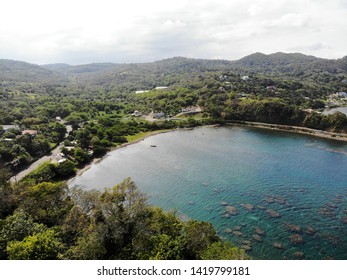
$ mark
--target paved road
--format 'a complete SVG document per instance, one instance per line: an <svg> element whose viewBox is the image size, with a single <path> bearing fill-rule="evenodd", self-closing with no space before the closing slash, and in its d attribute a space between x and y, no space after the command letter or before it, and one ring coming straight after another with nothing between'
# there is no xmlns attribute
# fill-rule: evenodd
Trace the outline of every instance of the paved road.
<svg viewBox="0 0 347 280"><path fill-rule="evenodd" d="M56 147L56 148L51 151L50 155L43 156L43 157L34 162L27 168L21 172L12 177L11 176L10 182L15 183L16 183L31 172L35 170L37 168L43 163L47 161L50 161L55 158L56 159L58 159L57 155L60 153L63 145L63 142ZM66 133L65 138L67 138L67 137L72 130L72 126L70 125L66 125Z"/></svg>
<svg viewBox="0 0 347 280"><path fill-rule="evenodd" d="M16 183L22 179L24 177L37 168L43 163L47 161L49 161L61 152L62 144L60 144L53 150L52 150L50 155L43 156L43 157L34 162L26 169L12 177L11 177L10 181L14 183Z"/></svg>

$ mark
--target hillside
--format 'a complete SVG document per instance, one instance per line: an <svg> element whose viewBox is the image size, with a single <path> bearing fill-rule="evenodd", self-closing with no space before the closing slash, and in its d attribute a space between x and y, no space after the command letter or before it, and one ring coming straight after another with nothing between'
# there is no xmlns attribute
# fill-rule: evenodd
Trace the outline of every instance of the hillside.
<svg viewBox="0 0 347 280"><path fill-rule="evenodd" d="M40 66L23 62L8 60L0 60L0 81L2 82L51 83L64 83L68 80L92 86L102 87L106 86L124 92L143 89L149 89L159 86L169 86L184 80L192 80L193 77L213 72L218 74L227 71L232 71L236 74L242 75L256 73L264 73L283 77L286 76L301 78L304 73L305 79L317 74L334 75L347 73L347 56L336 60L324 59L297 53L287 54L281 52L268 55L260 53L255 53L235 61L219 60L195 59L180 57L171 58L149 63L133 63L129 64L103 63L95 63L82 65L54 64L44 65Z"/></svg>
<svg viewBox="0 0 347 280"><path fill-rule="evenodd" d="M235 68L241 68L252 69L253 71L276 72L290 73L304 70L306 68L311 64L322 59L311 56L304 55L299 53L295 53L289 54L279 52L273 54L267 55L259 53L252 54L234 62Z"/></svg>
<svg viewBox="0 0 347 280"><path fill-rule="evenodd" d="M65 80L63 76L57 72L46 69L37 65L19 61L0 59L0 82L4 82L31 83L53 83L62 82Z"/></svg>

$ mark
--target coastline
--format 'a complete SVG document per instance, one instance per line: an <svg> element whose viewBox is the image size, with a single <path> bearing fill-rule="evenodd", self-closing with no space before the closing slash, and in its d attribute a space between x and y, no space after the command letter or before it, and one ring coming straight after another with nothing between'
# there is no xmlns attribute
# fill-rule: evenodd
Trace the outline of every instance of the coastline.
<svg viewBox="0 0 347 280"><path fill-rule="evenodd" d="M128 146L138 143L142 141L146 138L148 137L157 135L169 132L175 131L178 129L170 129L166 130L162 130L156 131L151 132L140 138L133 141L128 142L115 147L113 147L103 156L98 158L94 158L92 161L82 168L77 170L76 175L65 182L68 184L76 177L81 175L86 171L92 167L92 165L96 164L101 161L111 152Z"/></svg>
<svg viewBox="0 0 347 280"><path fill-rule="evenodd" d="M128 142L115 147L114 147L103 156L98 158L94 158L92 161L82 168L77 170L76 175L66 181L68 185L76 177L81 175L86 171L92 167L92 165L96 164L104 159L108 154L109 153L114 151L140 142L149 137L165 133L177 131L187 130L191 130L195 128L196 127L191 127L193 128L177 128L171 129L161 130L150 132L144 136L140 138L133 141ZM206 125L202 127L217 127L221 125L219 125Z"/></svg>
<svg viewBox="0 0 347 280"><path fill-rule="evenodd" d="M241 122L236 121L234 122L227 122L226 125L233 126L240 126L260 128L280 131L284 131L294 133L312 136L332 140L347 142L347 134L331 132L320 130L303 127L294 126L286 125L272 124L256 122L241 121Z"/></svg>
<svg viewBox="0 0 347 280"><path fill-rule="evenodd" d="M338 141L347 142L347 134L336 133L318 130L309 128L286 125L271 124L256 122L248 122L246 121L240 122L234 121L236 122L228 122L224 125L230 126L251 127L265 129L295 133L305 135L314 136L319 138ZM120 145L113 148L109 151L102 157L93 159L92 161L82 168L77 170L76 175L68 180L67 181L67 185L76 177L82 175L86 171L92 167L92 165L96 164L101 161L106 157L108 153L140 142L146 138L164 133L183 130L191 130L195 128L195 127L191 128L179 128L171 129L156 131L151 132L140 138ZM207 125L202 127L216 127L220 126L218 123L214 125Z"/></svg>

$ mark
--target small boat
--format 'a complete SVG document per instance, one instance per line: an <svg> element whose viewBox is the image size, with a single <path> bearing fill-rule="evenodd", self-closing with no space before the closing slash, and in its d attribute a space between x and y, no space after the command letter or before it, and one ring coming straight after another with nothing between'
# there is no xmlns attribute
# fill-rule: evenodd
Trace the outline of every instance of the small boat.
<svg viewBox="0 0 347 280"><path fill-rule="evenodd" d="M150 145L150 147L158 147L155 145Z"/></svg>

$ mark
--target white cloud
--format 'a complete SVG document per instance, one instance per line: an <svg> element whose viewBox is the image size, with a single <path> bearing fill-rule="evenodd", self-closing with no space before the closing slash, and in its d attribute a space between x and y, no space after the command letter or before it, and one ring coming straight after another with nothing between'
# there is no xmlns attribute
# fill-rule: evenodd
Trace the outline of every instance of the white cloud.
<svg viewBox="0 0 347 280"><path fill-rule="evenodd" d="M296 51L324 57L336 58L346 55L347 35L345 31L347 24L347 6L343 0L261 0L257 1L245 0L177 0L173 1L139 0L58 0L2 0L2 15L0 19L0 57L23 60L36 63L68 62L73 64L105 61L122 62L151 61L179 55L188 57L237 59L245 55L258 51L269 53L279 51Z"/></svg>

